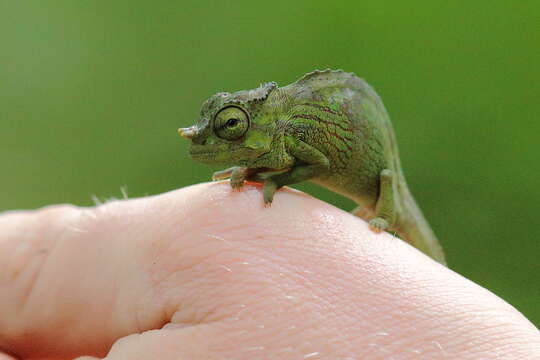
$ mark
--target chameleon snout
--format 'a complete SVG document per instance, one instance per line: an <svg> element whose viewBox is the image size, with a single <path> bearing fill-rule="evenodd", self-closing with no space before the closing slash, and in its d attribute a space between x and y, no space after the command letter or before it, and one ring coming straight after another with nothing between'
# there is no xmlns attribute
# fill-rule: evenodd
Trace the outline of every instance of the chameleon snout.
<svg viewBox="0 0 540 360"><path fill-rule="evenodd" d="M187 139L193 139L197 134L197 130L196 126L190 126L192 127L184 128L179 128L178 131L179 135Z"/></svg>

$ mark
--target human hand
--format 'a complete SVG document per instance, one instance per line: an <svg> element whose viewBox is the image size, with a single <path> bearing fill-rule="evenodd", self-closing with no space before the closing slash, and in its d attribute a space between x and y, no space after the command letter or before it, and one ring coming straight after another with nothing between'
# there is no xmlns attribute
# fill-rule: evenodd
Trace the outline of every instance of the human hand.
<svg viewBox="0 0 540 360"><path fill-rule="evenodd" d="M535 359L540 358L540 335L537 329L516 310L495 295L433 261L405 243L387 234L374 235L362 220L318 200L292 190L279 191L271 208L264 208L259 188L248 185L240 192L232 192L228 184L220 182L193 186L154 197L109 202L94 208L55 206L36 211L11 212L0 215L0 350L19 359L67 359L84 355L116 359L251 359Z"/></svg>

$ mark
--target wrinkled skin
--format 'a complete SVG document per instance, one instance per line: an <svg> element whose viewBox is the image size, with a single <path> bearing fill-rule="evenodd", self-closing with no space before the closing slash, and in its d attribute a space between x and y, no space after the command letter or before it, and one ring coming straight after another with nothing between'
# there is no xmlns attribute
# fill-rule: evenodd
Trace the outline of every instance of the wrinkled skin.
<svg viewBox="0 0 540 360"><path fill-rule="evenodd" d="M438 241L410 193L402 171L394 132L388 115L380 98L370 86L356 75L338 70L324 70L309 73L290 85L280 88L274 82L266 83L255 89L228 93L219 93L209 98L202 106L200 120L192 127L179 129L180 135L191 140L190 154L195 161L232 167L214 174L214 180L230 178L233 189L240 189L246 180L263 183L263 200L266 205L270 205L277 190L284 186L309 180L350 198L360 205L353 213L369 222L370 228L375 232L388 231L398 235L439 262L445 264L444 255Z"/></svg>

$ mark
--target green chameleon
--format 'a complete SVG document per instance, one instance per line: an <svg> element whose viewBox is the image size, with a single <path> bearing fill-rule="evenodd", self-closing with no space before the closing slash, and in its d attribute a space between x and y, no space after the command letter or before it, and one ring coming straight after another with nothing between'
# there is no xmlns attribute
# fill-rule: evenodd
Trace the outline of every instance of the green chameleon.
<svg viewBox="0 0 540 360"><path fill-rule="evenodd" d="M411 194L402 171L393 127L381 99L367 83L352 73L328 69L309 73L290 85L279 88L275 82L265 83L255 89L228 93L224 92L213 95L202 106L200 119L194 126L179 129L180 135L191 140L190 154L193 159L204 163L235 166L213 174L213 180L229 179L233 189L240 189L246 180L263 183L263 196L265 205L271 204L275 192L283 186L309 180L354 200L359 206L351 212L369 222L370 229L377 232L388 231L395 234L444 265L444 254L433 232Z"/></svg>

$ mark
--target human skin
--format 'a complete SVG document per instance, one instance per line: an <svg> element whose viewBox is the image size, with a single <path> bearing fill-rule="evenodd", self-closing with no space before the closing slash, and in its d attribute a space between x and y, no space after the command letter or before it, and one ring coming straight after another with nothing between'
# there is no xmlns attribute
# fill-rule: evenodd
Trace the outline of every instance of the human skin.
<svg viewBox="0 0 540 360"><path fill-rule="evenodd" d="M111 359L235 359L533 359L540 358L540 332L514 308L493 294L434 261L404 242L385 233L373 234L363 220L299 192L288 189L278 192L272 208L265 208L260 200L260 187L249 185L234 193L226 182L197 185L154 197L109 202L93 208L81 208L65 205L53 206L35 211L8 212L0 215L0 350L18 359L69 359L85 355Z"/></svg>

